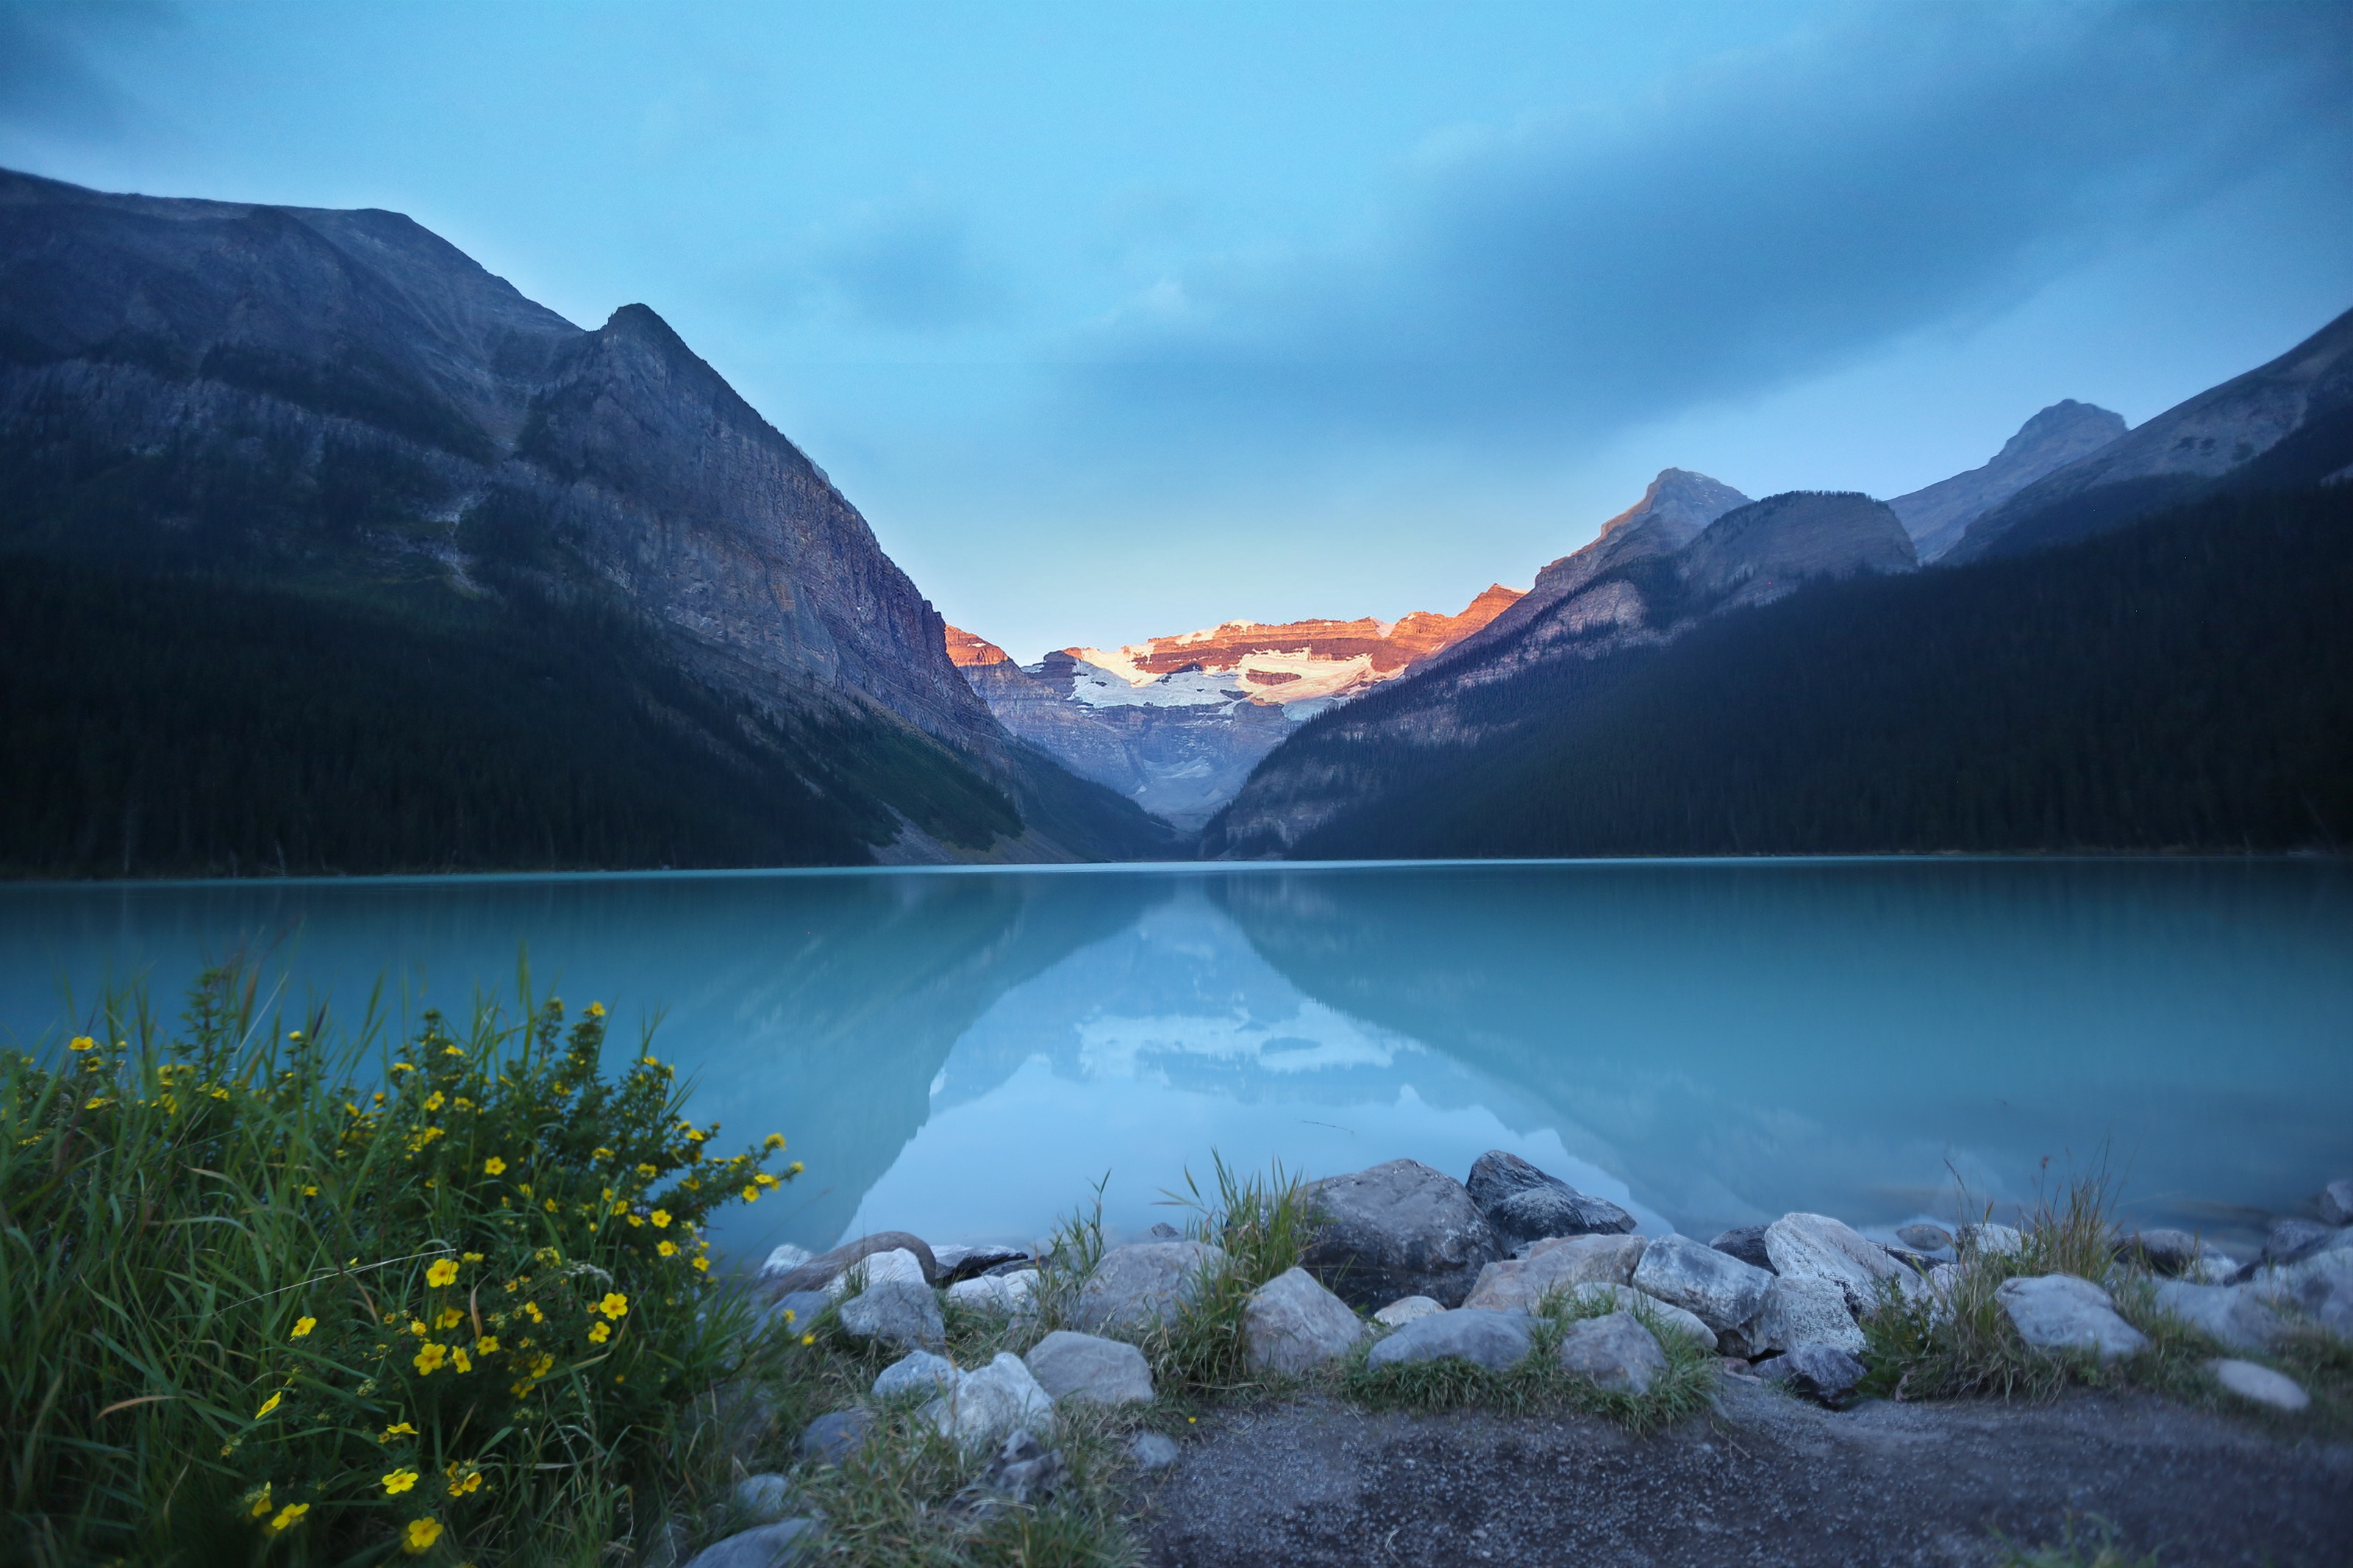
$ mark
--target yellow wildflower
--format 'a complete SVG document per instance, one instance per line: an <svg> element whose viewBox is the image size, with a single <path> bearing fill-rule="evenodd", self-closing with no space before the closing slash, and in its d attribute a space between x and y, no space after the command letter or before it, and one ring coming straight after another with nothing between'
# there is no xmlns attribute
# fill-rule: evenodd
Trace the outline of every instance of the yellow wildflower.
<svg viewBox="0 0 2353 1568"><path fill-rule="evenodd" d="M445 1047L443 1052L444 1056L461 1058L466 1054L463 1050L453 1044Z"/></svg>
<svg viewBox="0 0 2353 1568"><path fill-rule="evenodd" d="M694 1266L697 1269L707 1273L710 1268L709 1259L705 1257L697 1256L692 1261Z"/></svg>
<svg viewBox="0 0 2353 1568"><path fill-rule="evenodd" d="M272 1505L270 1483L265 1482L253 1496L250 1510L250 1517L259 1518L269 1512Z"/></svg>
<svg viewBox="0 0 2353 1568"><path fill-rule="evenodd" d="M642 1227L645 1222L643 1217L634 1213L626 1215L628 1224L633 1227Z"/></svg>
<svg viewBox="0 0 2353 1568"><path fill-rule="evenodd" d="M417 1429L410 1423L404 1421L386 1427L379 1438L379 1442L388 1442L396 1436L417 1434Z"/></svg>
<svg viewBox="0 0 2353 1568"><path fill-rule="evenodd" d="M797 1176L806 1169L802 1162L795 1161L788 1165L786 1172L787 1176Z"/></svg>
<svg viewBox="0 0 2353 1568"><path fill-rule="evenodd" d="M256 1412L254 1419L258 1420L267 1416L282 1403L282 1393L273 1393Z"/></svg>
<svg viewBox="0 0 2353 1568"><path fill-rule="evenodd" d="M503 1173L507 1167L506 1163L501 1157L492 1156L485 1160L483 1168L486 1173L494 1176Z"/></svg>
<svg viewBox="0 0 2353 1568"><path fill-rule="evenodd" d="M470 1373L472 1369L472 1363L466 1349L461 1345L451 1350L451 1361L457 1372L460 1373Z"/></svg>
<svg viewBox="0 0 2353 1568"><path fill-rule="evenodd" d="M69 1049L76 1052L86 1052L96 1048L97 1043L94 1037L86 1036L75 1037L69 1041Z"/></svg>
<svg viewBox="0 0 2353 1568"><path fill-rule="evenodd" d="M627 1296L618 1292L609 1292L599 1303L597 1309L608 1318L617 1320L626 1315L628 1310L628 1301Z"/></svg>
<svg viewBox="0 0 2353 1568"><path fill-rule="evenodd" d="M446 1103L446 1098L439 1090L434 1090L423 1102L423 1108L428 1111L438 1111Z"/></svg>
<svg viewBox="0 0 2353 1568"><path fill-rule="evenodd" d="M436 1320L436 1327L446 1330L456 1326L464 1321L465 1314L455 1307L445 1308Z"/></svg>
<svg viewBox="0 0 2353 1568"><path fill-rule="evenodd" d="M804 1346L809 1346L814 1344L814 1332L808 1332L802 1335L799 1342Z"/></svg>
<svg viewBox="0 0 2353 1568"><path fill-rule="evenodd" d="M651 1222L658 1229L666 1227L672 1222L672 1217L666 1209L655 1209L649 1216Z"/></svg>
<svg viewBox="0 0 2353 1568"><path fill-rule="evenodd" d="M609 1323L598 1322L593 1325L586 1335L590 1342L599 1344L606 1342L610 1337L611 1331Z"/></svg>
<svg viewBox="0 0 2353 1568"><path fill-rule="evenodd" d="M607 1010L602 1003L591 1001L586 1009L588 1016L595 1017L602 1017L606 1016Z"/></svg>
<svg viewBox="0 0 2353 1568"><path fill-rule="evenodd" d="M652 1179L659 1174L659 1168L649 1163L641 1163L634 1168L638 1175L649 1179Z"/></svg>
<svg viewBox="0 0 2353 1568"><path fill-rule="evenodd" d="M427 1325L420 1320L412 1319L408 1326L408 1331L415 1335L422 1336L428 1331Z"/></svg>
<svg viewBox="0 0 2353 1568"><path fill-rule="evenodd" d="M599 1161L612 1159L616 1151L601 1146L595 1149L592 1152L592 1157Z"/></svg>
<svg viewBox="0 0 2353 1568"><path fill-rule="evenodd" d="M761 1194L761 1189L758 1185L747 1184L742 1190L741 1194L744 1201L748 1204L755 1202Z"/></svg>
<svg viewBox="0 0 2353 1568"><path fill-rule="evenodd" d="M382 1485L388 1494L399 1495L412 1489L419 1479L418 1472L404 1468L385 1474L381 1479Z"/></svg>
<svg viewBox="0 0 2353 1568"><path fill-rule="evenodd" d="M487 1355L496 1353L501 1348L500 1340L494 1335L483 1335L479 1338L475 1346L477 1353Z"/></svg>
<svg viewBox="0 0 2353 1568"><path fill-rule="evenodd" d="M764 1188L776 1188L781 1184L778 1178L766 1172L762 1172L755 1174L753 1179L755 1184Z"/></svg>
<svg viewBox="0 0 2353 1568"><path fill-rule="evenodd" d="M303 1503L293 1503L285 1506L266 1527L272 1534L281 1533L300 1521L309 1512L310 1505Z"/></svg>
<svg viewBox="0 0 2353 1568"><path fill-rule="evenodd" d="M458 1264L453 1260L443 1258L430 1265L427 1272L427 1282L429 1287L438 1288L447 1287L456 1280L459 1271Z"/></svg>
<svg viewBox="0 0 2353 1568"><path fill-rule="evenodd" d="M299 1319L291 1332L290 1338L299 1339L307 1336L313 1331L317 1324L317 1318L306 1315Z"/></svg>
<svg viewBox="0 0 2353 1568"><path fill-rule="evenodd" d="M318 1194L320 1187L313 1184L305 1185L303 1189L303 1196L314 1196Z"/></svg>
<svg viewBox="0 0 2353 1568"><path fill-rule="evenodd" d="M453 1497L465 1496L480 1489L483 1481L482 1473L477 1468L461 1477L455 1464L445 1468L448 1494Z"/></svg>
<svg viewBox="0 0 2353 1568"><path fill-rule="evenodd" d="M657 1250L659 1255L666 1258L675 1256L679 1253L680 1249L675 1242L666 1239L659 1243Z"/></svg>
<svg viewBox="0 0 2353 1568"><path fill-rule="evenodd" d="M113 1103L112 1099L106 1097L92 1097L86 1101L83 1110L95 1110L105 1107Z"/></svg>
<svg viewBox="0 0 2353 1568"><path fill-rule="evenodd" d="M469 1263L478 1263L484 1260L484 1254L470 1251L462 1254L462 1261Z"/></svg>
<svg viewBox="0 0 2353 1568"><path fill-rule="evenodd" d="M559 1212L559 1205L556 1200L551 1197L543 1201L543 1205L546 1212L553 1214Z"/></svg>
<svg viewBox="0 0 2353 1568"><path fill-rule="evenodd" d="M542 1310L535 1302L527 1300L523 1304L522 1310L535 1324L544 1321Z"/></svg>
<svg viewBox="0 0 2353 1568"><path fill-rule="evenodd" d="M403 1552L411 1555L421 1555L434 1545L443 1532L443 1528L438 1521L428 1516L409 1521L403 1535Z"/></svg>
<svg viewBox="0 0 2353 1568"><path fill-rule="evenodd" d="M786 1141L783 1133L772 1132L764 1141L764 1148L775 1151L783 1151L786 1146Z"/></svg>
<svg viewBox="0 0 2353 1568"><path fill-rule="evenodd" d="M443 1364L448 1355L448 1347L437 1342L428 1342L421 1347L413 1359L413 1364L420 1374L429 1375Z"/></svg>

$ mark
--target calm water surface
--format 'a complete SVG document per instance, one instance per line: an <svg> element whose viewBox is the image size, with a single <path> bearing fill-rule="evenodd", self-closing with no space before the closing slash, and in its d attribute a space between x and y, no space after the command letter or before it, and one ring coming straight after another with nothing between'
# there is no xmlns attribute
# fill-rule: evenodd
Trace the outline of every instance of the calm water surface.
<svg viewBox="0 0 2353 1568"><path fill-rule="evenodd" d="M1953 1213L1956 1182L2000 1206L2031 1199L2039 1178L2107 1159L2136 1216L2235 1234L2353 1168L2353 868L2326 862L1964 861L1082 868L0 888L0 1038L51 1048L100 986L143 978L160 996L183 989L208 955L261 952L288 993L355 1006L380 978L396 1007L464 1009L480 991L512 992L522 949L543 990L613 1008L622 1049L658 1014L657 1050L696 1079L692 1114L725 1122L722 1143L781 1129L808 1174L722 1230L738 1257L888 1226L942 1240L1032 1239L1105 1177L1106 1218L1131 1232L1172 1215L1155 1202L1211 1157L1326 1174L1409 1155L1460 1175L1483 1149L1505 1148L1636 1211L1648 1229L1705 1235L1800 1207L1874 1228Z"/></svg>

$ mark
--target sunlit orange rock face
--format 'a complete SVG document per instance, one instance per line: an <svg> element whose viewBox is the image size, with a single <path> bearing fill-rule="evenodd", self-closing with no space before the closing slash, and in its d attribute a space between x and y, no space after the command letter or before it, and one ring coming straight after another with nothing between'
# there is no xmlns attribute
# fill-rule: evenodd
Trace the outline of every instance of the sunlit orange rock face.
<svg viewBox="0 0 2353 1568"><path fill-rule="evenodd" d="M1416 612L1387 625L1370 617L1346 621L1319 619L1274 624L1235 621L1193 633L1155 638L1116 649L1116 658L1104 657L1109 650L1069 649L1074 657L1146 678L1198 666L1209 672L1240 668L1254 685L1285 685L1298 679L1294 672L1249 668L1254 655L1306 656L1320 662L1366 659L1366 672L1375 680L1395 676L1415 660L1443 648L1482 628L1522 596L1521 592L1496 584L1481 594L1459 615Z"/></svg>
<svg viewBox="0 0 2353 1568"><path fill-rule="evenodd" d="M999 647L949 624L945 628L946 651L953 665L962 668L1010 662L1010 656Z"/></svg>

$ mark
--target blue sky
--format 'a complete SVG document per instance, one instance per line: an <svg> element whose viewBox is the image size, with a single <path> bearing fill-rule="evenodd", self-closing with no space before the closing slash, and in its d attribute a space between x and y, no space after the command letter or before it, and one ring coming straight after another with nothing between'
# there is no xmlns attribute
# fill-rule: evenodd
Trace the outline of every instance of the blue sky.
<svg viewBox="0 0 2353 1568"><path fill-rule="evenodd" d="M1217 622L1455 609L1491 580L1524 585L1671 463L1703 469L1756 496L1799 486L1897 493L1982 461L2036 407L2074 395L2140 419L2279 352L2353 303L2353 11L2340 5L1337 4L344 5L0 2L0 163L109 189L406 211L584 326L630 300L649 303L834 477L943 613L1027 657Z"/></svg>

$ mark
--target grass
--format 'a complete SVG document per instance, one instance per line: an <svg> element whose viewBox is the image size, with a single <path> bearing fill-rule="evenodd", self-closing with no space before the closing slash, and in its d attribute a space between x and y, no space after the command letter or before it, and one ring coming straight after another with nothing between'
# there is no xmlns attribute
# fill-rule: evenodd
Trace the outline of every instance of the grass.
<svg viewBox="0 0 2353 1568"><path fill-rule="evenodd" d="M2086 1539L2078 1532L2077 1521L2071 1516L2063 1524L2061 1542L2034 1549L2019 1548L1997 1535L2000 1551L1996 1568L2158 1568L2158 1560L2155 1552L2135 1558L2116 1544L2116 1531L2112 1523L2094 1516L2094 1539Z"/></svg>
<svg viewBox="0 0 2353 1568"><path fill-rule="evenodd" d="M206 974L174 1026L134 994L108 998L66 1050L0 1056L0 1561L42 1567L112 1560L188 1568L220 1563L603 1563L698 1507L716 1472L724 1390L767 1375L743 1298L712 1278L701 1234L710 1212L780 1184L763 1168L782 1140L724 1160L705 1153L713 1131L684 1122L674 1073L642 1048L614 1080L603 1073L604 1008L567 1023L559 1001L481 1006L464 1026L428 1013L414 1037L391 1040L372 1008L348 1033L322 1014L291 1019L262 1006L250 975L230 968Z"/></svg>

